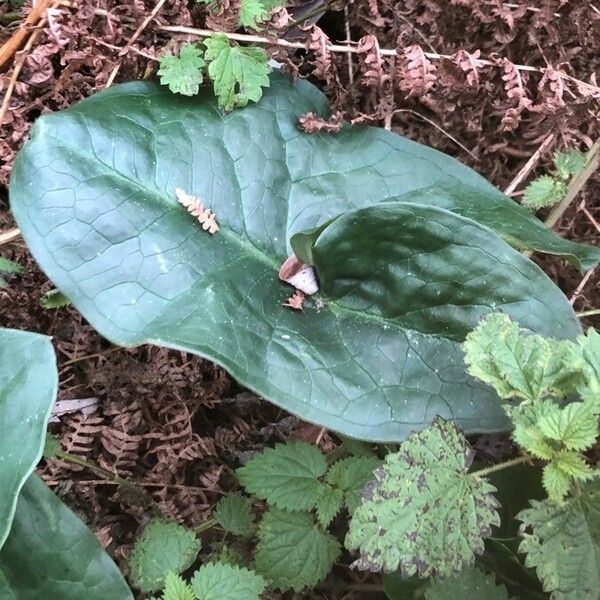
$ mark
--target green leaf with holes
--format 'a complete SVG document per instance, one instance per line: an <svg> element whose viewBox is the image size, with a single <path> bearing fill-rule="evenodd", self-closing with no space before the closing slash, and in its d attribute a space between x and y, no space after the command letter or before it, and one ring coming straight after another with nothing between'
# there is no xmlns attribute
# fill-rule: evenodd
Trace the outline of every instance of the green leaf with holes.
<svg viewBox="0 0 600 600"><path fill-rule="evenodd" d="M58 379L55 357L50 338L37 334L7 329L0 329L0 549L9 534L20 490L42 456L47 422L56 398Z"/></svg>
<svg viewBox="0 0 600 600"><path fill-rule="evenodd" d="M24 485L18 501L11 532L0 552L0 600L38 600L42 599L79 600L133 600L133 596L117 566L104 551L93 534L78 517L61 502L36 475L32 475Z"/></svg>
<svg viewBox="0 0 600 600"><path fill-rule="evenodd" d="M503 310L526 328L561 338L576 338L581 328L563 295L538 268L508 245L564 255L583 269L598 262L600 250L564 241L473 171L448 156L378 128L346 126L340 134L302 134L296 120L305 112L328 113L323 95L309 83L274 74L259 103L225 114L209 89L192 98L179 97L152 83L134 83L113 87L64 111L39 118L12 171L10 205L29 248L51 280L102 335L124 347L152 343L193 352L221 364L242 384L302 418L353 437L397 442L438 415L454 419L468 432L502 430L509 424L493 391L466 375L460 341L490 309ZM290 237L338 218L317 235L305 235L305 247L314 252L322 291L298 313L281 305L294 290L277 279L279 267L291 251ZM176 202L176 187L198 197L215 215L221 229L212 237ZM330 240L344 242L335 249Z"/></svg>

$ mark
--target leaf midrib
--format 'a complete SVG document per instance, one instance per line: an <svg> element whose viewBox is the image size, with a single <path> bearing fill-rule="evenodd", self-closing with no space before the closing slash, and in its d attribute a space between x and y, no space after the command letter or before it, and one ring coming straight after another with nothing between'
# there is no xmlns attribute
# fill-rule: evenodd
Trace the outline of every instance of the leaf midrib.
<svg viewBox="0 0 600 600"><path fill-rule="evenodd" d="M175 204L171 205L165 201L165 196L158 190L147 187L138 181L115 169L102 160L93 152L82 152L81 148L70 145L60 138L50 134L45 130L35 141L43 140L49 138L55 141L58 147L65 149L92 164L98 164L102 166L109 177L119 178L139 191L145 196L153 197L162 206L166 204L171 212L175 212L180 206ZM344 312L354 317L367 321L375 322L382 327L392 327L403 333L412 332L420 336L444 340L457 344L459 342L453 338L406 327L392 320L386 319L378 315L350 308L341 304L334 299L325 296L326 300L326 307L331 309L332 314L336 316ZM215 235L220 235L224 236L256 258L260 262L277 273L281 264L276 258L272 258L261 249L230 228L219 223L220 229Z"/></svg>

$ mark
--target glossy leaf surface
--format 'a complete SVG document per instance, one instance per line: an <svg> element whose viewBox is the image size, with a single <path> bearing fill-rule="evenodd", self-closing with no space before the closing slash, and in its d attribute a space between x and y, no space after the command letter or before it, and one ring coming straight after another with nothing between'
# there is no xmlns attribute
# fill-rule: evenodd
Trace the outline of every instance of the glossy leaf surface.
<svg viewBox="0 0 600 600"><path fill-rule="evenodd" d="M507 422L494 393L465 374L457 341L499 294L478 300L468 324L453 318L447 336L432 324L444 317L429 309L430 326L419 331L415 313L401 324L354 310L359 298L322 298L324 309L309 301L301 314L281 306L292 290L278 280L277 270L290 251L290 235L318 226L347 211L399 199L438 216L426 238L433 241L449 225L458 228L452 257L458 262L449 274L440 272L440 263L423 261L432 248L420 249L414 260L423 271L403 297L417 297L423 283L441 276L447 286L455 285L461 303L470 302L462 287L495 265L487 290L514 278L521 292L530 273L535 277L525 297L506 287L507 302L500 305L523 324L550 334L556 317L562 328L552 335L575 337L580 328L560 292L550 286L542 273L500 241L493 232L468 220L475 218L515 244L578 257L587 267L598 259L598 251L563 241L470 169L447 156L377 128L347 128L337 135L306 135L297 131L297 116L309 111L325 113L324 97L312 85L275 75L259 104L224 114L207 91L194 98L179 98L152 84L126 84L101 93L61 113L40 118L16 163L11 183L11 206L28 245L46 273L99 332L117 344L134 345L149 342L182 349L210 358L227 368L241 383L303 418L351 436L375 440L401 440L414 429L423 427L437 414L454 419L470 432L505 429ZM209 237L175 200L176 187L200 198L215 214L221 230ZM502 254L479 265L461 257L462 250L472 258L471 240L459 240L461 231L478 233L479 250L484 242ZM398 277L405 277L411 258L397 268ZM543 321L541 310L545 303L552 310ZM383 290L382 303L393 303ZM411 342L407 333L417 327Z"/></svg>
<svg viewBox="0 0 600 600"><path fill-rule="evenodd" d="M83 600L134 600L118 568L104 551L92 533L77 516L60 501L37 476L32 475L25 484L20 495L10 535L0 553L0 600Z"/></svg>
<svg viewBox="0 0 600 600"><path fill-rule="evenodd" d="M20 490L42 455L47 422L56 397L58 377L54 352L49 338L38 334L7 329L0 329L0 549L9 533Z"/></svg>

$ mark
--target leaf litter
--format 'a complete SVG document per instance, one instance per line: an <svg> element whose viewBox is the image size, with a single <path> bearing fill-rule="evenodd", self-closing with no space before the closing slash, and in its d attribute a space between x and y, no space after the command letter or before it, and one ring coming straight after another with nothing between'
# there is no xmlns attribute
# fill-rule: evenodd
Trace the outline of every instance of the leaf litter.
<svg viewBox="0 0 600 600"><path fill-rule="evenodd" d="M546 148L529 179L550 171L554 150L587 149L600 134L599 101L593 90L600 67L600 36L595 35L600 18L585 0L546 0L535 7L469 0L357 0L350 5L346 22L340 1L315 25L289 31L306 44L306 52L273 46L266 49L291 72L320 82L334 109L329 119L307 114L299 125L306 131L338 132L344 120L375 123L456 156L503 188L551 132L556 140ZM95 412L64 414L51 428L66 450L140 483L162 515L191 526L208 519L217 501L232 488L232 470L267 445L304 436L307 425L240 389L219 366L184 353L149 346L135 349L114 348L98 336L72 307L49 312L39 305L40 296L53 288L36 266L22 244L2 246L2 257L22 264L25 273L0 291L0 325L42 332L54 336L60 365L60 399L97 398ZM131 35L155 7L152 1L81 0L75 8L56 3L26 56L0 127L0 185L6 186L14 158L38 115L65 108L113 82L155 77L158 54L176 51L189 37L161 30L165 25L205 27L227 31L236 30L240 2L229 0L213 15L201 4L191 10L184 0L168 1L130 46ZM147 508L114 486L75 465L51 458L40 471L46 481L95 531L103 546L125 567L133 535L144 521ZM600 213L600 177L595 175L556 228L561 234L580 242L597 242ZM535 258L582 311L600 306L599 273L591 274L586 287L574 296L582 277L557 258ZM360 52L353 57L328 50L329 42L344 43L347 31ZM0 197L0 232L12 227L4 188ZM289 30L289 15L282 10L271 20L276 31ZM6 94L17 60L0 77L0 89ZM0 30L0 43L11 37L19 21ZM559 76L559 70L589 83L590 89ZM200 223L212 233L216 222L212 214ZM287 300L291 308L302 309L297 293ZM494 56L498 64L482 66L477 60ZM335 443L326 432L320 443L332 448ZM31 2L23 4L23 16L31 10ZM382 49L395 49L397 56L382 53ZM431 52L448 58L429 59ZM518 69L520 63L534 70Z"/></svg>

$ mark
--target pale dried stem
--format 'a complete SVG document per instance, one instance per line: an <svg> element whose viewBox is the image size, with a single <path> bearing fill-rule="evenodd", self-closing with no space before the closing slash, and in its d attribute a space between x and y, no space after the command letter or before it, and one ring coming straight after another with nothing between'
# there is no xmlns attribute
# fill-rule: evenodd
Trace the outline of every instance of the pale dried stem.
<svg viewBox="0 0 600 600"><path fill-rule="evenodd" d="M299 49L306 49L306 44L302 42L296 42L280 39L247 34L220 32L183 26L160 26L158 30L174 33L179 33L202 38L218 34L237 41ZM563 79L571 81L591 93L600 94L600 87L575 78L561 71L556 72ZM357 47L351 45L327 44L326 49L331 52L356 54L360 52ZM500 62L484 59L474 59L476 66L491 66L501 68ZM543 73L544 69L526 65L514 64L515 68L520 71ZM451 59L452 56L430 52L423 52L424 56L431 60ZM380 49L380 56L398 56L396 49Z"/></svg>
<svg viewBox="0 0 600 600"><path fill-rule="evenodd" d="M543 141L535 152L525 164L506 188L503 192L508 195L515 191L515 190L536 166L545 150L550 146L554 139L554 134L550 133Z"/></svg>
<svg viewBox="0 0 600 600"><path fill-rule="evenodd" d="M573 306L575 302L579 297L582 294L583 290L589 281L595 271L595 267L587 272L574 292L569 301L570 305Z"/></svg>
<svg viewBox="0 0 600 600"><path fill-rule="evenodd" d="M344 20L346 39L346 43L351 43L351 35L349 21L348 6L344 6ZM348 76L350 85L354 84L353 63L352 54L348 53L347 58Z"/></svg>
<svg viewBox="0 0 600 600"><path fill-rule="evenodd" d="M0 107L0 126L1 126L9 106L19 74L25 63L28 51L31 49L41 29L37 29L30 37L21 54L15 63L14 69L9 81L2 104ZM43 23L45 19L44 19L39 23Z"/></svg>
<svg viewBox="0 0 600 600"><path fill-rule="evenodd" d="M0 234L0 245L7 244L12 242L20 238L21 234L19 228L14 228Z"/></svg>
<svg viewBox="0 0 600 600"><path fill-rule="evenodd" d="M587 208L585 202L586 201L582 201L578 208L581 210L595 228L596 229L599 234L600 232L600 225L596 220L594 217Z"/></svg>

